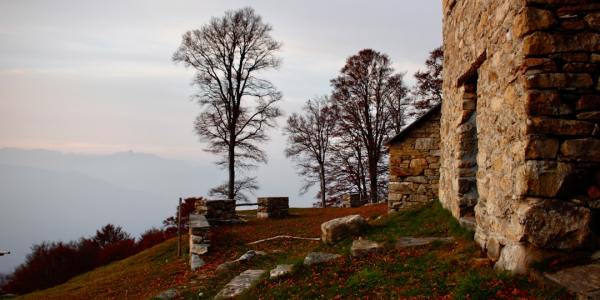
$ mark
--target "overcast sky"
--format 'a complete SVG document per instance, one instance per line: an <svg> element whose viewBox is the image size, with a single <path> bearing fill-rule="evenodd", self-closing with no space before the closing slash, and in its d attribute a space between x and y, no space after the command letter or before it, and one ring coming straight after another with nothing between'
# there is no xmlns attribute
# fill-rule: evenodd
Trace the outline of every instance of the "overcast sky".
<svg viewBox="0 0 600 300"><path fill-rule="evenodd" d="M191 85L192 71L171 62L171 56L178 46L185 31L201 27L213 16L221 16L225 10L251 6L274 28L273 36L284 44L281 53L283 64L280 70L263 74L283 92L284 102L280 105L287 114L298 110L309 97L330 93L329 80L339 72L346 58L364 48L372 48L389 55L398 71L408 72L405 78L410 84L414 82L412 74L422 67L429 51L441 44L441 4L439 0L405 1L350 1L346 0L292 1L163 1L57 1L0 0L0 147L41 148L76 153L109 153L130 150L186 160L211 161L215 158L202 151L202 145L193 131L193 121L201 108L189 98L195 91ZM273 140L265 145L270 162L257 171L264 195L292 187L295 194L299 185L292 163L283 156L285 141L280 129L270 131ZM273 190L268 187L283 184L287 187Z"/></svg>
<svg viewBox="0 0 600 300"><path fill-rule="evenodd" d="M415 1L280 1L96 1L53 1L0 0L0 147L48 148L74 152L109 152L131 150L187 159L206 159L191 124L200 108L190 100L192 72L171 62L171 56L177 47L184 31L201 27L212 16L221 16L225 10L251 6L274 28L273 36L284 43L281 53L283 64L280 70L266 75L284 94L283 109L288 113L298 110L307 98L330 92L329 80L335 76L347 57L364 48L372 48L388 54L399 71L407 71L406 80L413 81L412 73L421 67L430 50L441 44L441 5L439 0ZM276 137L281 131L275 131L269 149L280 154L283 140Z"/></svg>

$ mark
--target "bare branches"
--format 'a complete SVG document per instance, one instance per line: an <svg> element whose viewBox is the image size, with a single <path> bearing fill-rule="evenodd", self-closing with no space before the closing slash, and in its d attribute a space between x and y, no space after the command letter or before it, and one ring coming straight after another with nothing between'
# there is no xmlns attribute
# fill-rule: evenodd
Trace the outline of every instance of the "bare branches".
<svg viewBox="0 0 600 300"><path fill-rule="evenodd" d="M441 103L442 99L442 91L443 59L443 51L442 47L439 47L430 52L430 55L426 61L426 70L417 72L413 75L417 81L413 93L415 97L415 107L420 110L425 110L437 104Z"/></svg>
<svg viewBox="0 0 600 300"><path fill-rule="evenodd" d="M322 202L322 206L326 207L326 199L325 195L326 185L326 165L329 159L329 151L332 145L336 122L337 112L326 95L315 99L309 99L303 109L303 115L294 113L288 119L284 131L288 136L288 145L285 151L287 157L291 157L299 168L298 174L302 176L305 181L300 193L305 193L309 188L318 182L320 183L320 190L319 194Z"/></svg>
<svg viewBox="0 0 600 300"><path fill-rule="evenodd" d="M370 49L364 49L357 54L348 58L338 77L332 80L334 105L339 108L339 116L338 120L340 136L351 143L357 160L358 168L363 164L362 157L364 151L369 182L369 193L372 202L377 202L379 197L379 185L378 181L382 156L385 154L383 146L389 135L399 129L402 125L402 108L401 104L407 92L402 80L403 74L395 74L388 56Z"/></svg>
<svg viewBox="0 0 600 300"><path fill-rule="evenodd" d="M208 144L207 151L225 156L216 163L229 169L228 198L236 198L235 169L252 167L256 163L266 162L266 154L257 146L268 139L265 129L275 126L275 119L282 115L281 111L276 105L282 98L281 93L267 80L256 76L260 71L279 68L281 61L275 54L282 45L271 37L271 26L263 22L261 17L248 7L239 10L227 11L223 17L213 19L201 28L187 32L183 35L181 44L173 56L173 61L181 63L196 70L194 81L199 90L196 97L203 110L196 120L195 127L197 134Z"/></svg>
<svg viewBox="0 0 600 300"><path fill-rule="evenodd" d="M255 177L247 177L242 179L235 182L234 187L234 193L236 196L234 199L239 201L248 202L249 200L244 192L248 192L252 193L258 189L258 184ZM228 182L213 188L209 192L209 196L214 197L218 199L228 199Z"/></svg>

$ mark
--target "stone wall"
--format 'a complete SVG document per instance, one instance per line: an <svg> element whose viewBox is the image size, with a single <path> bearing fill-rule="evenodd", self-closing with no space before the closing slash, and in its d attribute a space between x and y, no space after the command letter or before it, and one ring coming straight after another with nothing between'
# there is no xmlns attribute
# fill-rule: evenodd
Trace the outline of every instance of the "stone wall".
<svg viewBox="0 0 600 300"><path fill-rule="evenodd" d="M437 199L438 195L439 169L440 152L439 148L440 138L440 108L436 107L421 119L417 121L391 140L388 144L390 156L389 173L388 205L390 210L394 210L424 203Z"/></svg>
<svg viewBox="0 0 600 300"><path fill-rule="evenodd" d="M288 197L261 197L257 199L258 206L257 213L257 218L261 219L268 218L280 218L287 217L289 208L289 201Z"/></svg>
<svg viewBox="0 0 600 300"><path fill-rule="evenodd" d="M236 200L206 200L201 198L195 199L195 212L199 214L205 215L206 219L212 224L222 222L227 222L237 220L236 209Z"/></svg>
<svg viewBox="0 0 600 300"><path fill-rule="evenodd" d="M442 108L441 135L440 202L458 218L475 215L476 224L475 239L497 263L497 267L523 273L531 261L552 250L568 250L592 245L590 231L592 216L591 210L598 196L593 193L599 184L598 166L600 159L599 127L600 103L599 65L600 61L600 4L587 1L521 0L511 1L443 0L444 26L444 101Z"/></svg>

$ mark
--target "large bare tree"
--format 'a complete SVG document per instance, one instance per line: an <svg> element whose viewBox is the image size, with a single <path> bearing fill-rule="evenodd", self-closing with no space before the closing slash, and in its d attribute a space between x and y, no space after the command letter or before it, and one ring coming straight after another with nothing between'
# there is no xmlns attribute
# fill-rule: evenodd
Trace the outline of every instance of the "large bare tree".
<svg viewBox="0 0 600 300"><path fill-rule="evenodd" d="M333 141L333 136L336 124L336 113L330 102L329 97L325 96L315 99L309 99L303 109L302 114L293 113L287 120L287 125L284 130L288 137L288 145L285 151L287 157L291 157L296 163L299 168L298 174L305 178L305 183L301 189L301 193L305 193L308 189L318 182L320 187L319 194L321 201L322 207L326 207L326 169L326 165L329 161L329 156Z"/></svg>
<svg viewBox="0 0 600 300"><path fill-rule="evenodd" d="M338 122L342 133L349 133L348 139L357 139L364 148L366 156L370 202L379 202L379 178L381 171L382 156L385 154L384 143L393 132L393 122L392 117L393 113L390 109L390 103L399 102L398 95L403 93L399 90L407 88L401 83L403 74L394 73L390 60L387 55L378 52L371 49L365 49L348 58L338 77L332 80L334 102L339 112Z"/></svg>
<svg viewBox="0 0 600 300"><path fill-rule="evenodd" d="M214 189L212 194L224 194L229 199L242 199L241 190L245 188L255 189L254 178L236 179L236 169L251 167L260 162L267 162L265 154L258 145L268 139L265 129L275 126L275 119L281 115L281 111L275 104L281 100L282 95L271 82L256 75L261 71L277 68L280 64L280 59L275 55L282 45L271 36L272 27L262 21L252 8L247 7L239 10L227 11L223 17L211 19L209 23L196 30L187 31L183 36L181 44L173 56L173 62L180 62L196 71L194 83L199 89L197 99L203 109L196 121L195 128L200 138L208 143L206 150L223 156L216 164L228 169L229 179L227 183Z"/></svg>

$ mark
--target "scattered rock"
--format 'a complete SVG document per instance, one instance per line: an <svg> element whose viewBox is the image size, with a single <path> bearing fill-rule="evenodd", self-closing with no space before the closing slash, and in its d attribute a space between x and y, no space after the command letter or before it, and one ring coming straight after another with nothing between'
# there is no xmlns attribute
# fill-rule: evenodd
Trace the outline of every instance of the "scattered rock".
<svg viewBox="0 0 600 300"><path fill-rule="evenodd" d="M191 254L190 259L190 267L192 271L193 271L201 267L206 263L204 261L199 255L195 254Z"/></svg>
<svg viewBox="0 0 600 300"><path fill-rule="evenodd" d="M274 269L270 271L270 277L271 279L275 279L286 275L292 272L294 265L290 264L280 264L282 265L277 265Z"/></svg>
<svg viewBox="0 0 600 300"><path fill-rule="evenodd" d="M592 259L590 260L596 261L600 261L600 251L597 251L593 253L590 258Z"/></svg>
<svg viewBox="0 0 600 300"><path fill-rule="evenodd" d="M381 253L384 249L383 245L377 242L369 240L362 239L358 239L353 241L351 248L351 255L354 257L360 257L365 256L371 253Z"/></svg>
<svg viewBox="0 0 600 300"><path fill-rule="evenodd" d="M600 295L600 264L590 264L588 265L578 266L564 269L554 273L544 273L544 276L550 280L564 287L568 290L579 295L579 299L597 299Z"/></svg>
<svg viewBox="0 0 600 300"><path fill-rule="evenodd" d="M229 271L240 266L242 262L246 262L249 261L258 255L259 256L267 255L267 253L263 251L261 251L249 250L237 259L233 261L228 261L223 263L216 268L216 272L220 272Z"/></svg>
<svg viewBox="0 0 600 300"><path fill-rule="evenodd" d="M342 256L338 254L325 253L321 252L311 252L305 257L304 261L304 265L308 266L312 265L326 262L337 259L338 258Z"/></svg>
<svg viewBox="0 0 600 300"><path fill-rule="evenodd" d="M237 260L233 261L228 261L221 264L216 268L216 272L224 272L229 271L241 265L241 262Z"/></svg>
<svg viewBox="0 0 600 300"><path fill-rule="evenodd" d="M409 237L402 237L397 241L396 246L396 248L401 248L417 246L427 245L432 243L436 241L449 242L454 240L454 238L452 237L423 237L419 238Z"/></svg>
<svg viewBox="0 0 600 300"><path fill-rule="evenodd" d="M175 299L178 295L179 297L179 292L175 289L169 289L167 290L162 292L154 297L154 298L159 299L167 300L171 299Z"/></svg>
<svg viewBox="0 0 600 300"><path fill-rule="evenodd" d="M237 259L237 261L248 261L255 257L258 254L253 250L249 250Z"/></svg>
<svg viewBox="0 0 600 300"><path fill-rule="evenodd" d="M322 241L328 243L334 243L342 239L347 236L358 235L367 225L366 219L359 215L350 215L348 216L334 219L321 224L322 236Z"/></svg>
<svg viewBox="0 0 600 300"><path fill-rule="evenodd" d="M226 299L233 298L238 296L246 291L259 281L263 275L267 271L263 270L251 270L251 269L243 272L231 280L215 297L215 299Z"/></svg>

